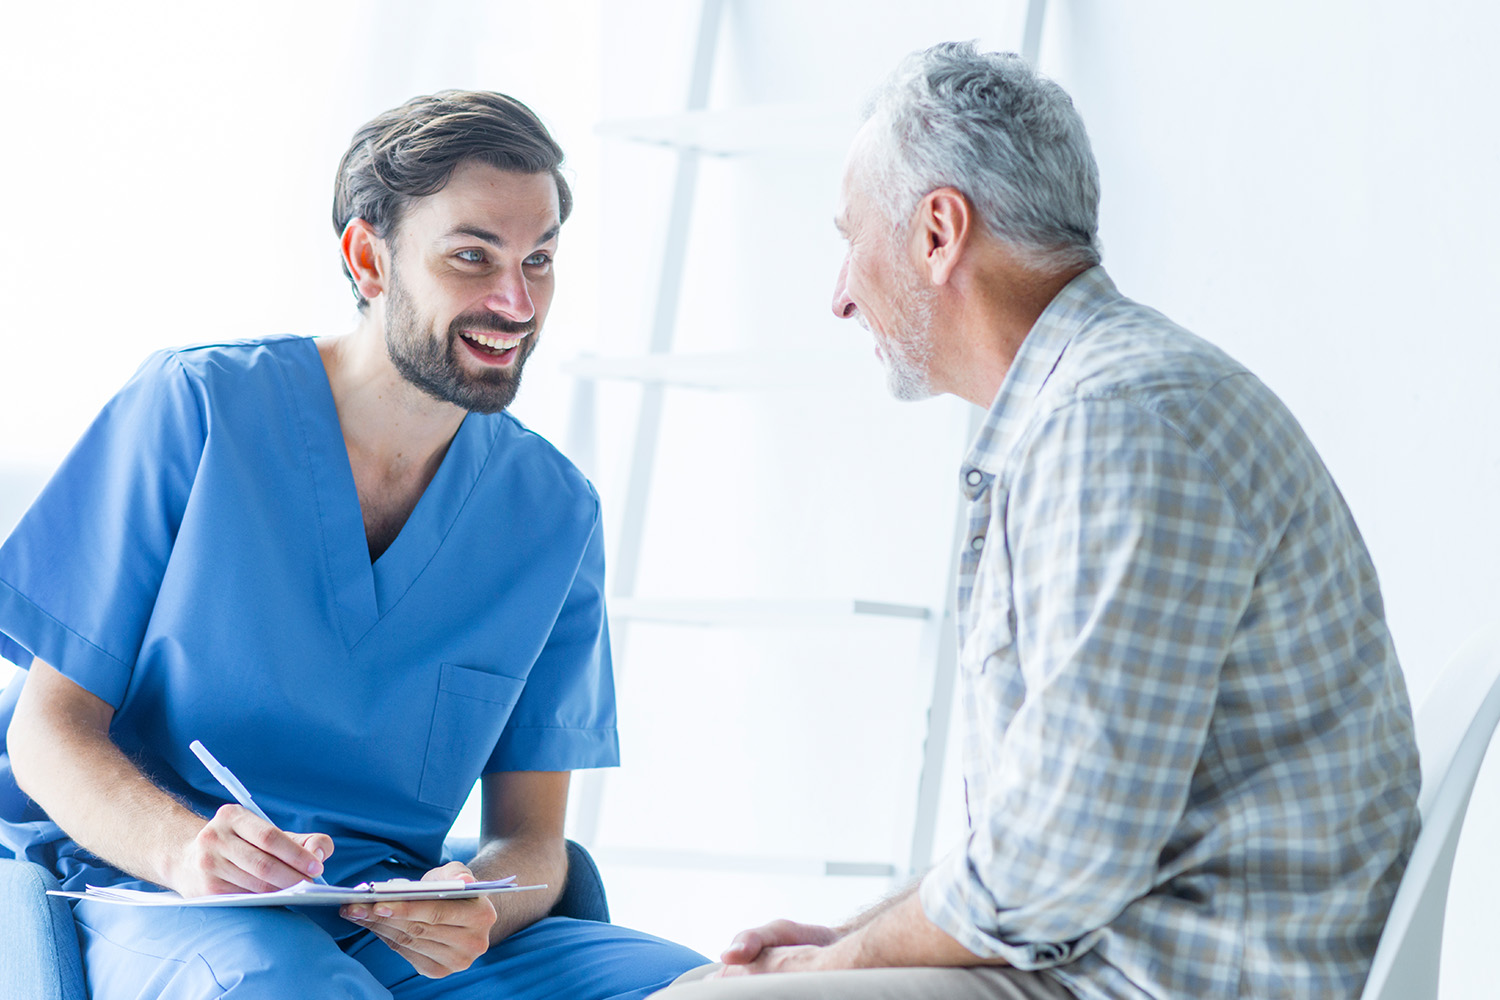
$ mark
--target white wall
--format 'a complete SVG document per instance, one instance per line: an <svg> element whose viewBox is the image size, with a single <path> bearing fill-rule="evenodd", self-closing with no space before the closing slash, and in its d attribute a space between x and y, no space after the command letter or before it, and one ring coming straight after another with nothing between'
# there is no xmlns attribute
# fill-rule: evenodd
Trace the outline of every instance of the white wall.
<svg viewBox="0 0 1500 1000"><path fill-rule="evenodd" d="M528 376L544 386L521 403L529 420L558 427L566 411L567 385L556 382L556 364L591 340L595 327L596 146L590 135L598 111L598 0L536 4L346 0L313 4L284 0L225 6L180 0L84 1L7 11L7 49L0 76L12 122L0 146L0 186L7 194L5 240L0 242L0 296L7 308L0 335L0 481L20 479L19 494L55 464L96 412L149 351L162 346L283 333L332 334L352 328L355 313L329 218L334 170L356 126L410 96L446 87L489 87L519 94L550 124L569 153L579 204L561 247L562 291L550 318L548 346ZM9 524L17 502L0 495L0 524Z"/></svg>
<svg viewBox="0 0 1500 1000"><path fill-rule="evenodd" d="M1123 289L1236 353L1285 398L1320 448L1363 528L1381 574L1398 647L1418 695L1464 635L1500 607L1500 533L1489 516L1500 480L1499 346L1485 305L1497 281L1493 59L1500 12L1485 4L1099 2L1054 0L1044 39L1042 67L1071 90L1093 134L1103 177L1105 262ZM571 389L556 364L581 349L620 353L644 343L672 156L595 139L597 118L662 113L681 105L695 2L473 4L270 1L230 11L184 1L115 5L96 0L21 14L0 77L15 123L3 141L0 187L10 195L0 259L0 530L107 396L154 346L277 331L336 332L352 321L326 218L332 170L352 128L383 107L439 86L491 86L527 99L555 129L575 168L579 211L566 230L557 304L518 408L525 420L562 441ZM837 154L706 163L681 338L694 349L762 349L793 367L812 350L843 352L870 377L829 393L673 396L641 586L644 593L928 599L941 588L960 407L945 401L905 406L884 400L862 332L826 312L840 249L832 230ZM636 629L620 683L626 765L608 784L600 844L881 858L907 800L922 695L913 633L892 625L864 635ZM851 110L903 51L941 39L977 37L993 48L1018 43L1021 3L730 1L714 104L803 100ZM617 918L714 952L737 927L779 914L835 921L882 886L874 882L678 873L605 866ZM1451 909L1446 997L1486 995L1484 955L1500 869L1481 847L1500 833L1500 774L1483 775ZM597 479L606 504L618 511L631 389L603 390ZM959 810L950 783L944 829L953 835Z"/></svg>
<svg viewBox="0 0 1500 1000"><path fill-rule="evenodd" d="M1500 145L1493 102L1500 80L1489 42L1500 29L1500 10L1478 2L1397 3L1344 0L1218 4L1073 0L1054 4L1043 47L1043 67L1069 89L1089 125L1101 166L1105 260L1124 292L1156 306L1241 358L1287 401L1318 446L1361 526L1381 577L1391 628L1416 700L1467 634L1500 616L1500 538L1494 499L1500 490L1500 346L1492 302L1500 277L1495 181L1500 175ZM1500 834L1500 767L1491 763L1482 774L1460 852L1448 924L1444 993L1448 997L1492 996L1494 979L1483 957L1500 923L1493 906L1500 874L1490 846Z"/></svg>

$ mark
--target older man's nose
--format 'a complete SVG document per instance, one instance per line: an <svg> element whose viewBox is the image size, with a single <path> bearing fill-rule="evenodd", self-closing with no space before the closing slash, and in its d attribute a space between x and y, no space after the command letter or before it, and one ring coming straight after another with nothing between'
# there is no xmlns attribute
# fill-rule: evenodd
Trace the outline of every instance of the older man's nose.
<svg viewBox="0 0 1500 1000"><path fill-rule="evenodd" d="M834 313L838 318L845 319L851 318L857 310L854 303L847 293L847 282L848 262L847 257L840 269L836 282L832 307Z"/></svg>

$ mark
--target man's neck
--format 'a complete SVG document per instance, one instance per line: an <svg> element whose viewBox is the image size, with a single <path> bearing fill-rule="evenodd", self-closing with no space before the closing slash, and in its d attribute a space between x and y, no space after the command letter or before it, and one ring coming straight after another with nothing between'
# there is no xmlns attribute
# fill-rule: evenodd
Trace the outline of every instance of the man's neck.
<svg viewBox="0 0 1500 1000"><path fill-rule="evenodd" d="M1032 327L1059 292L1086 268L1078 267L1046 273L1022 266L1007 255L956 279L953 325L963 333L959 341L962 354L951 373L951 392L981 408L989 408Z"/></svg>
<svg viewBox="0 0 1500 1000"><path fill-rule="evenodd" d="M382 329L368 315L353 332L319 342L319 346L352 465L376 469L382 477L417 468L436 468L466 414L460 407L431 398L404 379L389 358Z"/></svg>
<svg viewBox="0 0 1500 1000"><path fill-rule="evenodd" d="M366 532L372 563L394 542L437 471L465 415L463 409L428 397L402 377L389 358L383 332L368 316L353 332L318 344L329 379Z"/></svg>

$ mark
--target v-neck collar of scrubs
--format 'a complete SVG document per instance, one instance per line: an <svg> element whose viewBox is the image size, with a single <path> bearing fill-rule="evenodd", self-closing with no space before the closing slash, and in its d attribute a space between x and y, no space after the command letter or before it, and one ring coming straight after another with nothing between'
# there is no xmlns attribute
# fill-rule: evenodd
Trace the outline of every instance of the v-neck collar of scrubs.
<svg viewBox="0 0 1500 1000"><path fill-rule="evenodd" d="M347 645L352 649L399 603L435 555L472 494L497 439L501 422L467 413L433 477L391 545L371 564L363 515L330 384L315 341L307 338L300 364L289 367L294 397L304 430L327 569L340 617L340 625Z"/></svg>

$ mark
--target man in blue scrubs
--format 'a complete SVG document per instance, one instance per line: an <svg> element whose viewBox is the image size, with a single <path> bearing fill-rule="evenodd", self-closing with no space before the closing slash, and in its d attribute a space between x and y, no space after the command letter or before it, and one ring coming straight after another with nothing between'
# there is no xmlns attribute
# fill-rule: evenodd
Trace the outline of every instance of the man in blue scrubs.
<svg viewBox="0 0 1500 1000"><path fill-rule="evenodd" d="M75 908L93 1000L142 997L639 997L702 961L685 948L606 924L546 917L566 876L563 826L570 769L618 763L597 495L568 460L506 413L550 305L559 229L572 207L557 145L528 108L497 93L441 92L382 114L358 132L339 169L333 218L361 315L352 333L316 340L292 336L158 352L105 408L0 551L0 652L25 669L0 699L0 843L54 871L67 889L103 884L172 889L184 895L279 889L319 875L338 885L391 877L472 879L512 875L552 888L476 899L322 909L141 909L82 901ZM442 843L476 779L483 782L482 850L467 864L443 862ZM251 789L271 824L235 804L188 749L198 738Z"/></svg>

